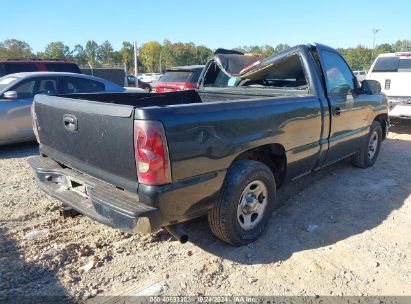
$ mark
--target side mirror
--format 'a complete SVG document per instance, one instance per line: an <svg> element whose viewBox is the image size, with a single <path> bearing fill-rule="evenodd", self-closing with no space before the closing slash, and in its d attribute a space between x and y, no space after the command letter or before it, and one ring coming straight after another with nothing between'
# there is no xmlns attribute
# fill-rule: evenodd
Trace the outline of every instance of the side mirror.
<svg viewBox="0 0 411 304"><path fill-rule="evenodd" d="M381 86L379 82L375 80L363 80L361 84L361 90L363 94L371 95L378 94L381 92Z"/></svg>
<svg viewBox="0 0 411 304"><path fill-rule="evenodd" d="M15 91L8 91L4 93L3 96L6 99L13 99L13 100L18 98L17 92Z"/></svg>

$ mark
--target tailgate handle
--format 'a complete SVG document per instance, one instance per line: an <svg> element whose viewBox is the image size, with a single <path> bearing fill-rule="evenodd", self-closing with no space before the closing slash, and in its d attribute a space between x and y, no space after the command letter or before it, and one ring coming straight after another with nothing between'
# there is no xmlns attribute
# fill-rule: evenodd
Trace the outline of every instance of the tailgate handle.
<svg viewBox="0 0 411 304"><path fill-rule="evenodd" d="M77 131L78 129L77 118L73 115L65 114L63 117L63 122L66 129L70 131Z"/></svg>

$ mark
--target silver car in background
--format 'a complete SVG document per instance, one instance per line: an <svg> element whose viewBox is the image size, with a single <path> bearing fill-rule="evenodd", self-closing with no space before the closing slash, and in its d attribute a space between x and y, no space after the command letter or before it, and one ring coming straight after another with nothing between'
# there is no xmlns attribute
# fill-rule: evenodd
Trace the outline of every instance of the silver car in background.
<svg viewBox="0 0 411 304"><path fill-rule="evenodd" d="M31 115L30 111L34 96L37 94L44 94L48 95L59 94L82 93L105 92L129 92L130 90L104 79L87 75L73 73L55 72L25 72L21 73L10 74L0 78L0 145L10 144L11 143L36 140L32 128ZM133 92L144 92L143 90L135 89Z"/></svg>

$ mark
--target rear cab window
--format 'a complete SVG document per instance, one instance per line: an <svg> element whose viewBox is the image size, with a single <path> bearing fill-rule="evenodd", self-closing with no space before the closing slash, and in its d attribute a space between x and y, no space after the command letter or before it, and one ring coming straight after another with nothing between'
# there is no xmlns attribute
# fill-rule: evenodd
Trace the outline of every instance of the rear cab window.
<svg viewBox="0 0 411 304"><path fill-rule="evenodd" d="M238 87L247 88L276 89L299 90L309 90L309 85L307 81L305 68L298 53L293 53L288 56L274 61L268 60L261 65L257 65L256 67L237 74L230 75L213 62L207 69L203 77L203 86L208 87Z"/></svg>

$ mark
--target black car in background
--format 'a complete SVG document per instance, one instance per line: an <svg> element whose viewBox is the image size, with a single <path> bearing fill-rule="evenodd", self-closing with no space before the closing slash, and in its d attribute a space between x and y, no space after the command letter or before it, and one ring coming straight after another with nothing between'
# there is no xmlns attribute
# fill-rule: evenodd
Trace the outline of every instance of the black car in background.
<svg viewBox="0 0 411 304"><path fill-rule="evenodd" d="M146 82L139 80L138 81L138 87L145 90L149 92L151 92L152 88L150 84ZM131 75L127 75L127 82L129 87L135 87L136 80L135 76Z"/></svg>

